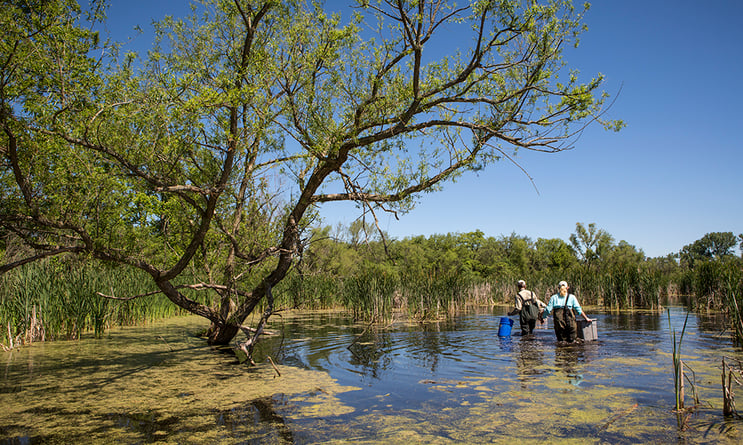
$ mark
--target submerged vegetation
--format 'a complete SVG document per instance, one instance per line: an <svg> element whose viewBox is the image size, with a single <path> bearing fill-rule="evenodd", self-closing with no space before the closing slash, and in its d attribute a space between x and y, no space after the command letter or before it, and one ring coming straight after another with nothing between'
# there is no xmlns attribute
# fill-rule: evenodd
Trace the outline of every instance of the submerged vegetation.
<svg viewBox="0 0 743 445"><path fill-rule="evenodd" d="M721 255L688 255L688 245L682 253L661 258L646 258L642 252L624 241L617 243L606 232L577 223L576 232L584 237L572 236L570 243L557 239L533 241L522 236L485 237L482 232L412 237L399 240L386 240L357 222L350 228L322 228L314 231L301 258L274 291L276 310L286 308L309 309L344 308L359 320L383 322L399 311L416 320L440 319L466 307L509 303L516 279L526 278L530 289L547 298L559 280L566 279L583 304L607 309L642 308L658 309L670 303L682 303L692 310L725 312L728 316L728 328L737 341L743 340L743 261L732 254L733 244ZM0 342L6 348L31 341L78 338L85 330L100 335L110 326L134 324L186 313L162 296L149 281L131 269L107 265L66 261L60 257L30 264L0 276ZM188 297L207 305L217 305L216 293L190 288ZM194 272L189 282L205 280Z"/></svg>
<svg viewBox="0 0 743 445"><path fill-rule="evenodd" d="M669 365L671 345L667 330L660 329L666 314L656 311L623 311L622 316L604 318L601 343L557 346L547 331L530 340L517 337L502 340L492 335L500 317L488 308L449 320L427 324L396 323L374 327L334 311L288 311L272 321L289 335L269 337L257 347L257 367L235 366L235 357L218 353L191 334L207 324L197 316L174 317L145 327L114 328L105 342L86 337L76 342L53 342L40 347L25 347L6 354L0 391L0 443L241 443L344 443L437 443L441 444L496 443L545 443L618 444L639 443L740 444L743 437L740 420L721 416L720 358L739 367L743 354L721 341L690 316L684 343L686 364L695 370L700 405L682 429L678 427ZM670 307L671 324L679 330L687 311ZM264 359L268 355L275 359L277 370ZM736 396L741 392L733 379Z"/></svg>

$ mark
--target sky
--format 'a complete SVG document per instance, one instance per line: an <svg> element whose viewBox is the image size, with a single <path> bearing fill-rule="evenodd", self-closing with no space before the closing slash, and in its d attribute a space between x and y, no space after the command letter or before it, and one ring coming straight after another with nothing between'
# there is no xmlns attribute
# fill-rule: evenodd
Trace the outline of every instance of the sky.
<svg viewBox="0 0 743 445"><path fill-rule="evenodd" d="M617 98L605 117L609 119L622 119L628 126L618 133L607 131L598 125L589 126L571 150L553 154L519 151L515 160L529 175L508 161L501 161L476 174L468 174L440 192L424 194L414 210L398 219L379 212L380 227L393 238L479 231L490 237L517 235L536 240L540 238L557 238L567 241L579 222L585 225L593 223L613 236L616 242L625 241L652 257L667 256L711 232L743 233L743 203L741 179L743 164L743 91L739 82L743 67L743 2L736 0L594 0L585 21L589 28L577 49L567 48L564 55L569 65L587 76L601 73L606 77L602 89ZM148 23L165 15L183 12L184 0L112 0L108 26L114 36L133 35L133 25L141 25L146 32L136 40L147 39ZM349 207L331 203L321 210L326 225L349 224L360 215Z"/></svg>

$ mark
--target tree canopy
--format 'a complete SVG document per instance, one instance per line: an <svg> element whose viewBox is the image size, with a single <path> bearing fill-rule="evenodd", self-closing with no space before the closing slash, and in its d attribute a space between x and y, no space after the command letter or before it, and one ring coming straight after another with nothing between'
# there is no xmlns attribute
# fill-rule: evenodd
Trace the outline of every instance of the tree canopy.
<svg viewBox="0 0 743 445"><path fill-rule="evenodd" d="M243 322L267 296L267 308L256 332L272 311L271 290L299 260L323 204L353 201L373 224L379 212L403 212L411 208L422 192L434 191L468 171L480 170L520 149L553 152L568 149L585 125L597 121L615 130L622 122L603 122L600 115L608 97L600 91L601 75L582 82L578 73L563 66L562 50L577 41L585 9L576 9L571 1L472 1L461 5L436 1L358 1L346 22L317 5L294 0L206 0L187 18L167 18L156 25L157 38L147 55L120 54L93 29L104 14L97 8L87 11L71 0L20 3L4 0L0 18L4 32L0 52L0 123L2 130L0 177L0 231L5 241L0 273L45 257L67 254L145 270L159 291L181 308L211 320L210 343L228 344L243 327ZM183 289L208 289L218 297L210 305L189 297ZM458 52L444 54L436 42L457 36ZM555 246L551 261L560 261L562 246Z"/></svg>
<svg viewBox="0 0 743 445"><path fill-rule="evenodd" d="M733 232L713 232L705 234L702 238L690 244L683 247L679 253L681 261L693 267L695 261L703 260L720 259L732 256L735 248L738 242L738 239Z"/></svg>

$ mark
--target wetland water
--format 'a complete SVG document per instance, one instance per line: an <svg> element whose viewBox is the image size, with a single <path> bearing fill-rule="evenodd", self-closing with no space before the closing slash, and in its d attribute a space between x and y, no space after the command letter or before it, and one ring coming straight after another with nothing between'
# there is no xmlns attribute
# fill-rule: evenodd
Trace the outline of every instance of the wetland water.
<svg viewBox="0 0 743 445"><path fill-rule="evenodd" d="M259 366L235 365L236 358L210 348L192 334L207 326L199 317L185 317L141 327L110 330L106 338L33 344L0 355L0 444L69 443L407 443L582 443L680 443L743 443L743 421L726 419L722 416L721 357L743 359L726 335L719 335L719 320L690 315L681 348L682 358L694 372L700 407L688 417L673 413L674 397L671 327L680 335L687 312L672 307L670 327L667 312L588 312L598 320L598 341L568 346L556 345L553 330L537 330L534 337L522 338L515 322L512 338L497 337L500 320L506 307L490 310L463 314L448 322L417 324L395 322L383 327L369 328L335 312L274 316L269 330L282 333L260 343L256 356ZM692 405L691 388L687 385L687 406ZM276 364L276 369L265 359L268 354ZM743 387L735 387L740 398Z"/></svg>

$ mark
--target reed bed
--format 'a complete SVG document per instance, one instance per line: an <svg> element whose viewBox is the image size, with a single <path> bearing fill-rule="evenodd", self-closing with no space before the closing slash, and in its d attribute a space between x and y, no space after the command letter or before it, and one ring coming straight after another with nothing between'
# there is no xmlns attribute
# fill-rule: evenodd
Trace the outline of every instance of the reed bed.
<svg viewBox="0 0 743 445"><path fill-rule="evenodd" d="M708 307L721 308L728 314L733 335L737 344L743 344L743 264L738 261L724 261L722 262L712 262L705 264L700 268L696 281L697 304L703 303Z"/></svg>
<svg viewBox="0 0 743 445"><path fill-rule="evenodd" d="M379 321L391 318L393 307L393 302L397 285L397 279L390 275L369 273L343 279L342 298L342 305L352 312L355 318L373 321Z"/></svg>
<svg viewBox="0 0 743 445"><path fill-rule="evenodd" d="M608 308L659 308L666 297L670 279L659 272L648 268L623 266L602 270L579 267L564 271L547 271L526 277L514 275L501 276L496 279L477 279L467 275L454 272L430 272L408 273L401 275L379 272L358 273L348 277L333 279L321 276L304 277L300 279L297 275L287 277L281 288L285 294L282 299L283 306L312 309L336 307L344 307L352 312L355 317L368 320L390 318L393 309L403 309L415 320L439 319L468 306L478 306L498 304L511 304L513 295L517 292L516 282L520 279L527 278L527 288L534 290L540 298L546 300L557 291L557 284L561 279L570 282L571 290L584 305L602 305Z"/></svg>
<svg viewBox="0 0 743 445"><path fill-rule="evenodd" d="M80 338L83 333L91 332L99 338L112 325L130 325L179 314L178 308L160 295L153 295L125 301L107 299L96 294L101 291L112 295L124 297L142 294L154 290L149 280L137 271L129 268L115 268L97 263L68 263L50 260L27 265L0 276L0 343L7 349L17 345L39 341Z"/></svg>
<svg viewBox="0 0 743 445"><path fill-rule="evenodd" d="M475 282L453 273L441 274L407 274L403 276L377 271L370 271L342 278L290 275L281 283L276 294L284 294L276 300L280 306L307 309L317 309L342 307L351 312L355 318L371 321L389 320L395 310L404 310L415 320L439 319L468 305L494 304L494 282Z"/></svg>
<svg viewBox="0 0 743 445"><path fill-rule="evenodd" d="M302 275L292 271L285 279L280 282L274 290L275 298L275 305L278 307L300 308L313 310L320 309L326 309L340 305L341 278L318 274L308 275Z"/></svg>
<svg viewBox="0 0 743 445"><path fill-rule="evenodd" d="M565 279L583 306L602 306L609 309L662 307L673 294L692 295L687 301L691 310L721 310L729 313L731 330L736 342L743 344L743 264L740 259L735 258L725 261L709 261L697 263L694 269L661 270L647 263L602 265L578 264L563 270L548 269L518 274L507 268L495 276L480 276L466 270L449 270L372 265L349 271L347 277L318 272L301 274L295 269L274 289L276 306L303 309L347 308L356 318L370 321L390 319L394 311L402 310L415 320L440 319L467 307L512 303L517 280L525 278L528 287L546 302L557 290L557 282ZM0 276L0 343L7 348L15 344L58 339L74 339L88 331L99 337L112 325L130 325L181 314L182 310L159 294L123 301L101 298L96 292L122 297L144 294L155 290L151 280L141 272L131 268L115 267L100 263L85 263L53 259L28 265ZM189 297L210 305L210 292L186 291ZM199 277L184 277L183 280L200 281Z"/></svg>
<svg viewBox="0 0 743 445"><path fill-rule="evenodd" d="M548 270L534 273L528 276L514 276L498 277L494 300L509 303L517 290L516 283L518 279L526 279L527 288L534 291L540 299L547 300L557 292L557 283L563 279L569 283L571 293L577 296L581 304L588 305L603 306L607 308L630 308L634 307L653 308L659 307L668 294L667 290L671 281L659 271L636 266L619 266L603 269L586 267L582 265L565 270Z"/></svg>

